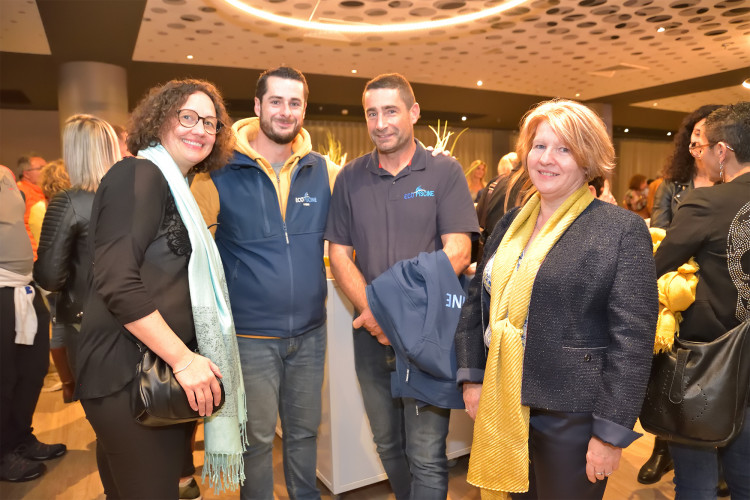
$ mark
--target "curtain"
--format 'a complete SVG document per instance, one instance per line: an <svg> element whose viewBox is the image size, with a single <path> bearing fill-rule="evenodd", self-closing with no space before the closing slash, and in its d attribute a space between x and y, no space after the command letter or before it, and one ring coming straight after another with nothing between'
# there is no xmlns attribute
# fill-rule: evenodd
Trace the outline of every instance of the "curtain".
<svg viewBox="0 0 750 500"><path fill-rule="evenodd" d="M317 121L313 120L305 121L304 127L310 133L313 149L321 153L327 151L328 147L327 132L331 133L334 139L341 143L342 152L347 153L347 162L373 150L373 146L368 133L364 119L360 122ZM487 129L476 129L468 128L457 141L453 154L466 170L475 159L482 159L488 165L486 179L491 179L494 175L496 163L499 159L492 159L492 131ZM434 146L437 141L436 135L429 129L428 125L415 125L415 137L427 146ZM448 149L452 146L456 135L464 128L448 126L448 130L453 132L448 142ZM437 129L437 123L429 124Z"/></svg>
<svg viewBox="0 0 750 500"><path fill-rule="evenodd" d="M612 183L613 194L621 205L630 180L634 174L642 174L648 179L654 179L660 176L663 168L674 147L672 142L640 139L615 139L614 143L617 157Z"/></svg>
<svg viewBox="0 0 750 500"><path fill-rule="evenodd" d="M642 174L649 178L657 178L673 149L673 142L639 139L615 139L616 165L612 180L613 193L621 203L631 177L636 174ZM372 150L373 146L364 120L355 122L325 121L309 120L303 125L311 135L313 150L323 153L328 150L327 132L331 133L334 139L341 143L342 152L347 153L347 162ZM492 131L488 129L470 128L458 139L453 154L466 170L475 159L482 159L488 166L485 180L491 179L496 173L496 165L500 158L493 158ZM435 134L429 128L427 123L415 126L415 137L428 146L433 145L437 142ZM449 125L449 131L454 132L448 143L450 148L453 144L453 138L464 128L459 126L454 127ZM438 123L430 123L436 129ZM507 144L502 144L500 149L506 148ZM513 132L513 143L517 132Z"/></svg>

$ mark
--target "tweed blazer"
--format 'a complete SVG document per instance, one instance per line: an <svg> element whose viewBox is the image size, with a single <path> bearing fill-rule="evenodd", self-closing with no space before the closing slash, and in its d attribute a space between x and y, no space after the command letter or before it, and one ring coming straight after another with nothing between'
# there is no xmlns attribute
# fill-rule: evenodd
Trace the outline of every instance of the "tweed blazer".
<svg viewBox="0 0 750 500"><path fill-rule="evenodd" d="M522 404L534 408L565 412L591 412L594 417L594 433L620 437L606 440L618 446L627 446L637 435L631 431L640 411L650 370L658 310L658 295L650 234L643 220L635 213L595 199L570 226L546 256L535 279L530 300L522 381ZM456 348L459 382L482 382L487 355L482 334L489 321L489 296L481 283L486 260L494 254L519 209L513 209L500 220L486 244L483 258L470 285L456 333Z"/></svg>

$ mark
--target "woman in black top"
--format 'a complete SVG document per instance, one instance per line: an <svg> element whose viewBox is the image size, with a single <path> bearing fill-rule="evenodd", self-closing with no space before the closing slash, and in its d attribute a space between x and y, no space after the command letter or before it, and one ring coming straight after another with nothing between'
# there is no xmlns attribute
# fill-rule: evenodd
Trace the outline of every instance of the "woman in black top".
<svg viewBox="0 0 750 500"><path fill-rule="evenodd" d="M654 196L650 223L650 227L664 229L668 228L680 203L691 189L712 186L713 182L709 179L708 174L700 155L701 149L698 145L705 143L705 120L709 114L721 106L715 105L705 105L695 110L684 118L674 139L674 152L669 158L663 172L664 180L658 187ZM658 482L665 473L672 469L673 465L666 440L656 437L652 454L639 471L637 478L641 484L652 484Z"/></svg>
<svg viewBox="0 0 750 500"><path fill-rule="evenodd" d="M233 139L230 128L221 128L229 119L218 91L209 82L185 79L154 88L131 114L127 148L144 157L128 157L113 166L101 182L94 200L90 225L93 259L93 291L87 299L78 350L76 393L97 435L97 462L107 498L177 498L185 449L184 443L191 424L145 428L135 422L130 409L130 394L141 352L139 344L144 344L171 366L190 403L201 415L210 416L221 395L217 378L223 375L228 401L216 418L223 418L231 397L243 390L230 387L238 368L227 362L220 370L213 360L196 353L200 338L196 329L205 327L194 322L194 286L212 289L212 280L193 284L193 251L205 252L211 248L194 248L191 222L182 218L180 193L169 178L174 171L182 183L189 171L209 171L223 165L232 151ZM230 416L238 417L240 410L230 403Z"/></svg>
<svg viewBox="0 0 750 500"><path fill-rule="evenodd" d="M700 267L695 302L684 312L679 337L685 340L705 342L714 340L742 322L750 321L750 197L750 101L719 108L706 118L704 142L693 146L699 152L711 180L722 184L690 192L681 204L655 256L657 275L675 270L693 256ZM717 458L721 463L732 498L750 498L750 412L747 412L741 434L722 448L695 447L670 443L675 469L676 498L716 498Z"/></svg>
<svg viewBox="0 0 750 500"><path fill-rule="evenodd" d="M38 250L38 258L34 266L34 278L41 287L51 292L58 292L53 321L53 339L55 330L61 330L65 347L59 349L70 361L68 370L74 369L75 342L83 315L83 306L89 289L91 265L91 256L88 245L89 223L94 196L101 179L110 167L121 158L118 141L113 129L107 122L94 116L80 114L67 118L63 131L63 156L72 187L53 196L46 212ZM72 399L75 384L71 373L68 381L63 379L63 396L67 403ZM53 357L59 370L68 363L58 363L53 349Z"/></svg>

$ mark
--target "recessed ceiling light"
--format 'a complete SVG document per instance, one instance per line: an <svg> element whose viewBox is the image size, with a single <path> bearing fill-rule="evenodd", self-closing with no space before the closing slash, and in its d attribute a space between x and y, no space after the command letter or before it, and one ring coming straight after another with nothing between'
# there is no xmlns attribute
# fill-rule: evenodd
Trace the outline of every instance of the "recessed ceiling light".
<svg viewBox="0 0 750 500"><path fill-rule="evenodd" d="M476 86L481 86L483 85L483 81L482 80L478 80L476 84L478 85Z"/></svg>
<svg viewBox="0 0 750 500"><path fill-rule="evenodd" d="M663 27L659 27L657 30L658 33L661 33L666 31L667 30Z"/></svg>
<svg viewBox="0 0 750 500"><path fill-rule="evenodd" d="M629 132L629 128L625 128L624 131L626 133L628 133Z"/></svg>
<svg viewBox="0 0 750 500"><path fill-rule="evenodd" d="M357 74L358 70L357 72L357 69L352 69L351 72L353 74Z"/></svg>
<svg viewBox="0 0 750 500"><path fill-rule="evenodd" d="M658 104L659 103L655 102L653 104L654 107L658 106Z"/></svg>
<svg viewBox="0 0 750 500"><path fill-rule="evenodd" d="M580 93L576 93L575 96L576 97L580 97L581 94Z"/></svg>
<svg viewBox="0 0 750 500"><path fill-rule="evenodd" d="M195 57L193 55L187 55L187 59L191 60Z"/></svg>
<svg viewBox="0 0 750 500"><path fill-rule="evenodd" d="M749 89L750 89L750 78L747 78L749 79L744 80L742 84L743 87Z"/></svg>
<svg viewBox="0 0 750 500"><path fill-rule="evenodd" d="M348 115L349 112L348 109L345 108L341 110L341 114L345 116Z"/></svg>
<svg viewBox="0 0 750 500"><path fill-rule="evenodd" d="M466 116L462 116L461 119L462 121L466 121L467 119L467 117Z"/></svg>
<svg viewBox="0 0 750 500"><path fill-rule="evenodd" d="M405 32L439 28L468 23L496 15L519 6L528 0L508 0L499 5L479 10L479 11L442 19L407 23L386 24L380 25L375 24L340 22L320 22L277 15L246 4L243 0L223 0L228 4L252 16L268 21L301 29L333 32L356 33L382 33Z"/></svg>
<svg viewBox="0 0 750 500"><path fill-rule="evenodd" d="M671 136L672 134L671 130L670 132L667 132L667 136Z"/></svg>

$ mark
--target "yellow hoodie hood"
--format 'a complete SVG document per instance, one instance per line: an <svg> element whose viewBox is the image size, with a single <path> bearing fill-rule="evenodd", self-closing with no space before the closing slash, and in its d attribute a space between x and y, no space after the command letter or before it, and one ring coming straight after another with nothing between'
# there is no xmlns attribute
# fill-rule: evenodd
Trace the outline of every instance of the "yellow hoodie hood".
<svg viewBox="0 0 750 500"><path fill-rule="evenodd" d="M292 175L297 166L300 159L312 151L310 135L303 127L292 142L292 155L288 158L277 176L270 163L253 148L250 144L256 137L259 132L260 126L259 118L253 117L236 121L232 127L237 139L235 149L260 164L275 186L279 202L282 217L285 218L287 202L289 194Z"/></svg>

